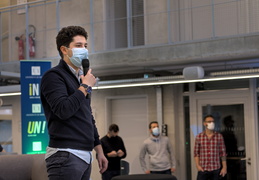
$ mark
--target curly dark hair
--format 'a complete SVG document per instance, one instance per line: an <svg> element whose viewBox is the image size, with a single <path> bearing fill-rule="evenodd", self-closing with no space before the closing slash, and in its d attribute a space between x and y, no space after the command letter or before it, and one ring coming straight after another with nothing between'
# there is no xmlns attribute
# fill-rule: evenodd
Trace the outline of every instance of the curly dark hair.
<svg viewBox="0 0 259 180"><path fill-rule="evenodd" d="M69 26L61 29L56 37L56 39L57 49L62 59L63 57L63 55L60 49L61 46L64 46L69 47L69 45L73 40L74 37L78 35L84 36L87 40L88 36L88 35L84 28L83 28L79 26Z"/></svg>

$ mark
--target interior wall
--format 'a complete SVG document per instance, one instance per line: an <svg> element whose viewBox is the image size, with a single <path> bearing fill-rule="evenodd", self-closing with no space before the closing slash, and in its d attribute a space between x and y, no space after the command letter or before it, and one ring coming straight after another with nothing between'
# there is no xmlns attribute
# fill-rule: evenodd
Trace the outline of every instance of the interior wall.
<svg viewBox="0 0 259 180"><path fill-rule="evenodd" d="M151 86L149 87L142 87L124 88L116 89L98 90L94 90L92 96L92 108L98 129L100 137L106 135L108 126L110 122L108 112L106 111L112 111L109 105L106 101L111 98L118 98L130 96L134 97L144 96L142 97L147 97L147 112L148 122L155 121L157 116L156 99L156 87ZM176 139L174 119L174 105L173 103L174 99L173 90L172 92L173 86L166 86L163 91L163 101L164 101L163 105L164 109L163 114L166 124L168 124L168 135L174 148L179 143L175 142L175 138ZM102 178L98 170L98 165L96 161L93 162L92 179L95 180ZM130 152L136 147L127 147L127 151ZM148 132L148 126L143 129L144 132ZM177 150L175 155L177 160L179 155ZM133 122L133 127L136 126ZM128 138L127 136L123 138Z"/></svg>
<svg viewBox="0 0 259 180"><path fill-rule="evenodd" d="M13 140L12 138L13 144L13 152L20 154L21 154L21 148L22 144L21 139L21 107L20 96L11 96L7 97L1 97L3 100L3 106L8 106L12 107L12 111L13 113L11 118L12 122L12 134Z"/></svg>
<svg viewBox="0 0 259 180"><path fill-rule="evenodd" d="M148 129L148 113L147 104L148 100L146 96L133 96L129 95L131 96L111 97L106 101L111 101L110 105L111 103L110 119L107 118L107 126L113 123L117 124L120 129L119 134L123 139L125 147L127 152L127 157L123 160L129 161L130 170L130 174L140 174L144 172L141 168L139 160L139 153L142 146L144 140L149 136Z"/></svg>

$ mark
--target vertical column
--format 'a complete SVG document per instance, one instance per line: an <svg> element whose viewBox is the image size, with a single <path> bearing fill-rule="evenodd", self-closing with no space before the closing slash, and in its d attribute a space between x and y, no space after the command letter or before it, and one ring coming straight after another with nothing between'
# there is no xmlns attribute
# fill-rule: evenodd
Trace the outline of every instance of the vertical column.
<svg viewBox="0 0 259 180"><path fill-rule="evenodd" d="M159 123L160 129L160 131L163 123L163 114L162 99L162 90L161 86L157 86L156 89L156 95L157 111L157 122Z"/></svg>
<svg viewBox="0 0 259 180"><path fill-rule="evenodd" d="M93 4L93 0L90 0L90 31L91 37L90 35L91 43L91 51L92 53L95 52L95 48L94 33L94 14L93 7L94 9Z"/></svg>
<svg viewBox="0 0 259 180"><path fill-rule="evenodd" d="M59 0L56 0L56 27L58 33L60 29L60 5Z"/></svg>

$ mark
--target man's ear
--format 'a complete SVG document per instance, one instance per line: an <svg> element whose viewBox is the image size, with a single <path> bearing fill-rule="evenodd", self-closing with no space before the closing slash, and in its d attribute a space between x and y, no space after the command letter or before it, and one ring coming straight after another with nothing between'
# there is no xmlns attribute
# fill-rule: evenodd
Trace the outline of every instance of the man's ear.
<svg viewBox="0 0 259 180"><path fill-rule="evenodd" d="M68 48L64 46L61 46L60 49L63 54L63 55L67 55L68 53Z"/></svg>
<svg viewBox="0 0 259 180"><path fill-rule="evenodd" d="M206 122L204 120L203 124L206 128Z"/></svg>

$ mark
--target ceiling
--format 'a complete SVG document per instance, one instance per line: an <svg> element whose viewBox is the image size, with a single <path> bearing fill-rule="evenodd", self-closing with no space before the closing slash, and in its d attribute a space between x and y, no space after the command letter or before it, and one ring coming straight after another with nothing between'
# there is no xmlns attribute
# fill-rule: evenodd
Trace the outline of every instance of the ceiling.
<svg viewBox="0 0 259 180"><path fill-rule="evenodd" d="M217 62L199 63L178 64L174 65L154 65L144 66L133 66L129 64L126 64L122 66L118 66L113 68L91 67L93 69L93 73L99 77L101 81L112 80L125 79L129 79L144 78L144 76L151 77L159 77L177 75L182 75L182 72L185 67L194 66L202 66L205 72L205 75L207 75L211 72L224 71L228 71L244 69L248 69L259 68L259 59L245 59L247 60L224 61ZM0 70L0 86L4 86L15 85L20 84L20 73L11 72Z"/></svg>

